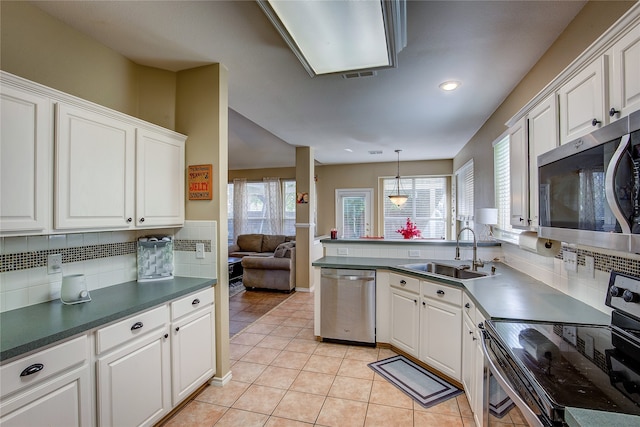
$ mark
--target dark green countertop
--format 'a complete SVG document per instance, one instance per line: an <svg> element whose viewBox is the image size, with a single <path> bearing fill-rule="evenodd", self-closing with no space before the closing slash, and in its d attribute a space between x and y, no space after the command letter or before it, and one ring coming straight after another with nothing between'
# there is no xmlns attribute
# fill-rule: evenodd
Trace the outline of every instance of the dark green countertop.
<svg viewBox="0 0 640 427"><path fill-rule="evenodd" d="M402 259L326 256L315 261L311 265L318 267L355 269L384 269L408 275L437 281L465 288L468 294L487 318L527 320L606 325L610 324L610 315L600 311L537 280L502 263L487 262L479 271L490 273L492 265L496 267L496 275L470 280L459 280L426 273L420 273L400 267L401 265L433 261L451 265L469 264L470 261Z"/></svg>
<svg viewBox="0 0 640 427"><path fill-rule="evenodd" d="M0 361L4 361L117 320L207 287L214 286L218 282L214 279L175 277L175 279L141 283L134 281L90 291L92 301L73 305L65 305L57 300L0 313Z"/></svg>

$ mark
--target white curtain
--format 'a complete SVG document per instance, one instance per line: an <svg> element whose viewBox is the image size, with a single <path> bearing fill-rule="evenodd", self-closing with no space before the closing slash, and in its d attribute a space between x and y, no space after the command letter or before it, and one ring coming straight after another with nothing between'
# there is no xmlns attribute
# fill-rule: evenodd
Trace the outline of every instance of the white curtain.
<svg viewBox="0 0 640 427"><path fill-rule="evenodd" d="M233 197L233 241L237 241L237 236L241 234L246 234L249 232L248 225L248 203L247 184L246 179L243 178L233 179L233 188L234 192Z"/></svg>
<svg viewBox="0 0 640 427"><path fill-rule="evenodd" d="M266 224L268 229L264 233L275 234L282 234L283 216L283 207L281 185L279 178L264 177L263 180L265 187L265 210Z"/></svg>

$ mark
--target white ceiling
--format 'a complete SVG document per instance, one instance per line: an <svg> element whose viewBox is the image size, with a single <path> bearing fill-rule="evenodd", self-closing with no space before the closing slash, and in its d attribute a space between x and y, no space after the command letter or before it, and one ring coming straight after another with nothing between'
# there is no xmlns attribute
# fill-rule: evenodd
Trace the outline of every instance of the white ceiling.
<svg viewBox="0 0 640 427"><path fill-rule="evenodd" d="M345 79L340 76L310 77L254 1L34 1L41 9L140 64L175 71L218 62L229 69L229 169L295 166L295 146L313 146L318 164L336 164L396 161L395 149L402 149L401 161L453 158L478 130L586 3L579 1L407 1L407 47L398 55L398 68L379 71L375 77ZM462 87L451 93L442 92L437 85L451 79L462 81ZM371 150L381 150L382 154L370 155Z"/></svg>

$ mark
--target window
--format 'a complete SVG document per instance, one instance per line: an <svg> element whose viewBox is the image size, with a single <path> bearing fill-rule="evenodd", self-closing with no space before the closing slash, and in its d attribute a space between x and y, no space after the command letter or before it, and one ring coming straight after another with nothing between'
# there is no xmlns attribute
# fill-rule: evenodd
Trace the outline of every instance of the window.
<svg viewBox="0 0 640 427"><path fill-rule="evenodd" d="M494 143L494 175L495 203L498 210L498 221L497 228L503 232L516 233L520 233L520 230L513 229L510 222L511 218L511 197L510 174L510 156L509 137L508 135Z"/></svg>
<svg viewBox="0 0 640 427"><path fill-rule="evenodd" d="M370 223L372 223L371 218L373 191L372 189L336 189L336 227L341 238L349 239L358 238L371 235Z"/></svg>
<svg viewBox="0 0 640 427"><path fill-rule="evenodd" d="M268 234L272 232L267 213L266 198L266 183L261 181L255 182L246 182L247 204L247 208L245 226L243 233L263 233ZM286 235L295 235L295 211L296 207L295 192L295 180L281 180L282 192L282 233ZM233 243L234 237L234 183L229 183L227 188L228 210L228 230L230 243Z"/></svg>
<svg viewBox="0 0 640 427"><path fill-rule="evenodd" d="M474 227L473 217L474 215L474 175L473 160L470 160L455 173L456 183L456 207L458 226L457 230L466 227ZM468 230L459 235L461 240L472 240L473 236Z"/></svg>
<svg viewBox="0 0 640 427"><path fill-rule="evenodd" d="M384 220L384 237L388 239L403 239L402 235L396 231L405 225L407 218L411 219L420 231L423 238L443 239L447 237L447 225L449 221L447 202L448 197L447 190L447 177L402 177L400 181L401 191L409 196L407 202L399 208L392 204L388 198L395 190L396 178L382 178Z"/></svg>

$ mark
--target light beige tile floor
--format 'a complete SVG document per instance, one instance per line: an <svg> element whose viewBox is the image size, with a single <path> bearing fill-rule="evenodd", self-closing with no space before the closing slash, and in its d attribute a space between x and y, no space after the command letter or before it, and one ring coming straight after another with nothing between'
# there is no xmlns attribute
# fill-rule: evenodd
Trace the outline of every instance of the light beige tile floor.
<svg viewBox="0 0 640 427"><path fill-rule="evenodd" d="M474 424L470 408L464 393L428 409L424 408L368 368L367 363L396 355L392 350L316 342L313 332L313 294L297 292L233 337L230 344L232 380L223 387L208 386L179 412L165 423L165 427L189 426L278 427L316 426L401 427L419 426L448 427L470 427ZM508 416L500 420L490 420L493 427L525 424Z"/></svg>

